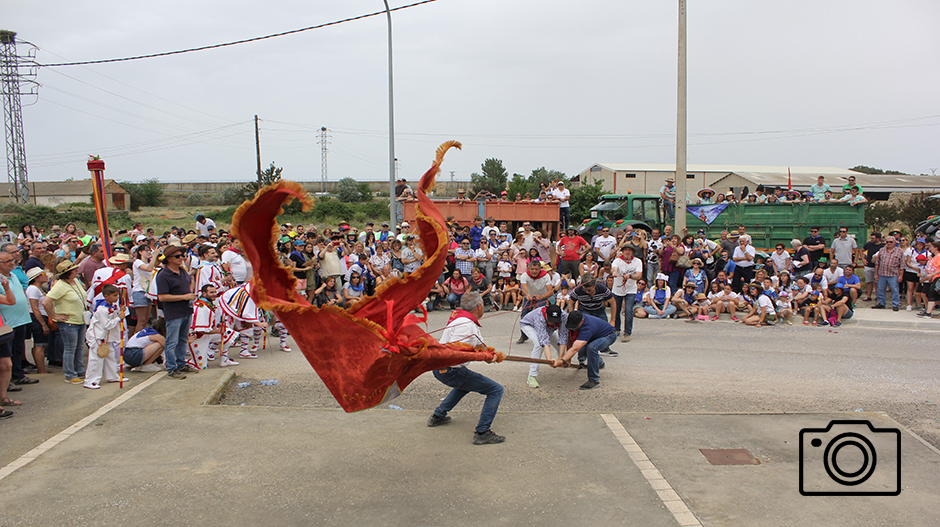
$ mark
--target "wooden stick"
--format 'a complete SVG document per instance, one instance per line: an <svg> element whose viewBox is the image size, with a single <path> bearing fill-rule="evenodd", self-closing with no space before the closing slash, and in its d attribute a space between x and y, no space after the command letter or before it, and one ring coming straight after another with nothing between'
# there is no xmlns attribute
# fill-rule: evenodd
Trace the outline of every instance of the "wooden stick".
<svg viewBox="0 0 940 527"><path fill-rule="evenodd" d="M531 363L552 365L553 361L545 359L535 359L528 357L506 355L503 360L509 361L524 362Z"/></svg>

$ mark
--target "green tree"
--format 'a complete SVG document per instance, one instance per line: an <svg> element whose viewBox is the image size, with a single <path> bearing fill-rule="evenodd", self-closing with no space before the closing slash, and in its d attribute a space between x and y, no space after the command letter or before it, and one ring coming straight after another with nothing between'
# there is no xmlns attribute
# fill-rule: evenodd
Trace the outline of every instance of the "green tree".
<svg viewBox="0 0 940 527"><path fill-rule="evenodd" d="M897 220L910 227L912 233L918 224L933 215L940 215L940 200L931 200L926 198L931 194L922 193L914 194L909 199L902 202L898 210L898 215Z"/></svg>
<svg viewBox="0 0 940 527"><path fill-rule="evenodd" d="M478 173L471 174L471 189L470 196L474 196L482 190L486 190L492 193L499 195L501 191L505 190L507 185L508 175L501 160L494 158L488 158L482 163L481 168L482 174Z"/></svg>
<svg viewBox="0 0 940 527"><path fill-rule="evenodd" d="M514 200L515 195L518 193L524 195L528 190L529 185L528 180L525 176L514 172L512 180L508 183L508 196L510 200Z"/></svg>
<svg viewBox="0 0 940 527"><path fill-rule="evenodd" d="M599 198L606 192L602 189L603 180L598 180L592 185L587 185L583 184L571 191L571 196L569 200L570 207L571 225L578 225L586 218L590 216L590 209L599 202Z"/></svg>
<svg viewBox="0 0 940 527"><path fill-rule="evenodd" d="M867 225L878 231L883 231L892 223L898 219L898 206L888 202L874 202L866 205L865 214L865 221Z"/></svg>
<svg viewBox="0 0 940 527"><path fill-rule="evenodd" d="M904 173L899 171L889 170L886 171L881 169L876 168L863 165L858 165L849 169L850 170L862 173L876 175L907 175Z"/></svg>
<svg viewBox="0 0 940 527"><path fill-rule="evenodd" d="M337 186L337 196L340 201L346 203L362 201L362 194L359 183L352 178L347 177L339 180Z"/></svg>
<svg viewBox="0 0 940 527"><path fill-rule="evenodd" d="M251 182L242 187L238 200L243 201L252 199L257 191L262 188L280 181L283 167L276 167L273 161L269 168L261 172L260 181L256 180Z"/></svg>
<svg viewBox="0 0 940 527"><path fill-rule="evenodd" d="M158 179L154 178L138 183L124 181L119 183L121 187L128 191L130 195L130 202L131 210L137 211L143 206L152 207L164 205L163 188Z"/></svg>
<svg viewBox="0 0 940 527"><path fill-rule="evenodd" d="M566 186L569 185L569 180L563 172L552 170L548 170L543 166L532 171L528 179L528 187L526 192L530 192L534 199L539 195L541 183L550 184L555 181L560 180L565 182Z"/></svg>

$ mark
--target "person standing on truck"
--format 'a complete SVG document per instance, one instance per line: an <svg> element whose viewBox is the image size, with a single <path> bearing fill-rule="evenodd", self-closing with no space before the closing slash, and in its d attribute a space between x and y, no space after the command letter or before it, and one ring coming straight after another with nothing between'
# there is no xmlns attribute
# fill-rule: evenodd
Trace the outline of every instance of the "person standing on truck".
<svg viewBox="0 0 940 527"><path fill-rule="evenodd" d="M660 196L663 204L664 212L664 216L670 219L674 219L675 215L674 212L676 192L676 189L674 185L674 178L668 178L665 181L665 185L660 190Z"/></svg>
<svg viewBox="0 0 940 527"><path fill-rule="evenodd" d="M819 234L820 229L818 226L810 228L810 236L804 239L802 243L803 245L809 252L810 261L811 265L810 269L814 269L819 261L825 254L826 241L824 237Z"/></svg>
<svg viewBox="0 0 940 527"><path fill-rule="evenodd" d="M854 186L858 187L859 191L859 194L863 194L863 188L856 184L856 178L853 176L849 176L847 183L843 185L842 190L844 194L849 194L850 189Z"/></svg>
<svg viewBox="0 0 940 527"><path fill-rule="evenodd" d="M550 193L560 202L560 221L562 225L562 228L567 229L570 221L570 206L569 202L570 196L570 191L565 188L565 184L563 181L559 181L556 188Z"/></svg>
<svg viewBox="0 0 940 527"><path fill-rule="evenodd" d="M589 250L590 252L590 246L581 236L577 235L577 231L573 226L568 226L566 234L559 242L560 263L559 270L560 274L569 276L576 281L580 278L579 267L580 261Z"/></svg>
<svg viewBox="0 0 940 527"><path fill-rule="evenodd" d="M820 201L824 199L826 191L832 191L829 185L825 183L825 178L821 174L817 179L817 184L810 186L810 191L813 195L813 199L816 201Z"/></svg>

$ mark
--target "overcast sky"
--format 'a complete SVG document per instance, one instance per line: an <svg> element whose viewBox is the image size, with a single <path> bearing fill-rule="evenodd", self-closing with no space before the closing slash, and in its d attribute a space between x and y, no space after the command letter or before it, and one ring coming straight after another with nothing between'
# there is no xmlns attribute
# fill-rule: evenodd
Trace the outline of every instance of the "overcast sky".
<svg viewBox="0 0 940 527"><path fill-rule="evenodd" d="M393 13L396 150L403 176L412 181L427 169L438 144L450 138L463 142L465 150L447 155L442 174L466 180L488 156L502 159L508 171L527 174L541 165L573 176L596 162L675 163L677 0L442 0ZM40 69L38 98L24 97L23 113L30 180L84 179L87 154L99 154L107 161L107 177L119 180L249 180L255 175L253 115L260 115L262 164L276 163L290 180L321 180L320 126L329 128L328 178L388 179L387 36L385 15L278 38L213 50L122 63ZM940 167L940 106L936 93L940 80L940 2L933 0L756 2L752 0L688 0L688 163L851 167L860 164L924 174ZM38 47L39 63L115 58L214 44L320 24L384 9L380 0L82 1L4 0L2 25ZM392 8L412 2L392 0Z"/></svg>

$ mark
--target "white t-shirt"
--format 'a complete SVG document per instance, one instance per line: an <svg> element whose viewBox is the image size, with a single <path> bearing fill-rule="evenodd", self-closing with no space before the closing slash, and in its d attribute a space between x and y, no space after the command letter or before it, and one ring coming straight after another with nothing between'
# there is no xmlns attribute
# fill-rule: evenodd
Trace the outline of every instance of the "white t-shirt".
<svg viewBox="0 0 940 527"><path fill-rule="evenodd" d="M36 299L39 303L39 311L42 316L48 316L42 304L42 299L46 296L43 292L38 286L34 285L29 285L25 292L28 299ZM29 311L32 313L31 306Z"/></svg>
<svg viewBox="0 0 940 527"><path fill-rule="evenodd" d="M613 261L612 266L615 275L612 293L617 296L625 296L629 294L636 294L636 280L627 278L627 276L638 272L642 272L643 268L642 263L639 258L634 257L630 262L626 262L623 258L617 258Z"/></svg>
<svg viewBox="0 0 940 527"><path fill-rule="evenodd" d="M758 309L758 314L766 308L767 310L766 315L775 315L776 313L774 307L773 302L770 297L766 295L760 294L757 299Z"/></svg>
<svg viewBox="0 0 940 527"><path fill-rule="evenodd" d="M126 347L129 348L144 348L154 342L150 338L151 335L144 336L140 336L141 331L136 334L127 340Z"/></svg>
<svg viewBox="0 0 940 527"><path fill-rule="evenodd" d="M755 259L750 260L735 261L736 266L744 268L753 267L755 264ZM735 247L734 253L732 258L741 258L745 256L745 252L739 244L737 247ZM751 255L752 257L756 257L756 250L753 246L748 244L745 248L747 254Z"/></svg>
<svg viewBox="0 0 940 527"><path fill-rule="evenodd" d="M539 295L544 297L547 292L547 288L551 283L552 277L550 274L546 274L542 277L534 280L527 272L522 275L522 283L526 285L528 294L530 296Z"/></svg>
<svg viewBox="0 0 940 527"><path fill-rule="evenodd" d="M771 253L770 258L773 262L777 273L789 269L791 257L787 251L783 250L781 255L776 250Z"/></svg>
<svg viewBox="0 0 940 527"><path fill-rule="evenodd" d="M251 278L253 274L253 271L250 264L241 254L230 250L228 250L223 253L221 260L224 264L229 264L231 272L236 282L240 283L245 282Z"/></svg>
<svg viewBox="0 0 940 527"><path fill-rule="evenodd" d="M140 267L147 264L142 260L138 259L133 261L132 280L132 291L146 291L146 286L150 284L148 283L153 272L141 270Z"/></svg>
<svg viewBox="0 0 940 527"><path fill-rule="evenodd" d="M838 280L838 279L844 275L844 271L841 267L837 267L835 272L832 272L830 268L827 267L824 272L823 275L827 284L835 284Z"/></svg>
<svg viewBox="0 0 940 527"><path fill-rule="evenodd" d="M906 261L909 256L911 260L911 265L905 264L905 270L918 275L923 271L924 267L918 265L916 259L918 254L926 254L928 258L925 263L931 258L930 254L925 250L921 253L917 252L914 247L910 247L905 250L902 261Z"/></svg>
<svg viewBox="0 0 940 527"><path fill-rule="evenodd" d="M601 256L605 261L609 256L611 252L616 245L616 238L608 234L608 236L599 236L594 243L594 248Z"/></svg>
<svg viewBox="0 0 940 527"><path fill-rule="evenodd" d="M209 228L216 229L216 224L212 219L206 218L205 223L201 223L197 222L195 228L198 235L209 236Z"/></svg>
<svg viewBox="0 0 940 527"><path fill-rule="evenodd" d="M553 196L560 201L560 208L569 208L570 191L566 188L557 189L557 188L551 192Z"/></svg>

